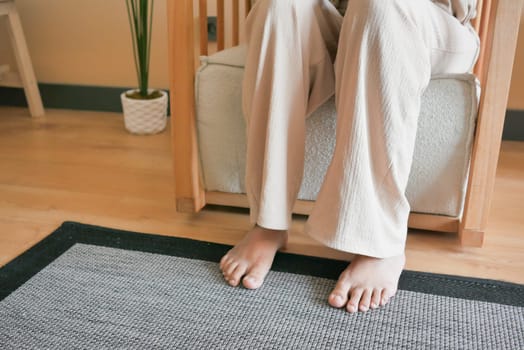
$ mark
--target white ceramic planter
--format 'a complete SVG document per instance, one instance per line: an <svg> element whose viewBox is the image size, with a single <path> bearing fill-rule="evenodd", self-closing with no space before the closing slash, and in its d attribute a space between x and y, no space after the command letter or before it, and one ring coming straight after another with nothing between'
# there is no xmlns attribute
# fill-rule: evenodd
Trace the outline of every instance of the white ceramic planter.
<svg viewBox="0 0 524 350"><path fill-rule="evenodd" d="M166 92L159 90L163 96L150 100L141 100L128 98L126 94L134 91L135 90L130 90L121 94L121 99L123 108L125 128L130 132L136 134L153 134L161 132L165 129L167 121L167 104L168 100Z"/></svg>

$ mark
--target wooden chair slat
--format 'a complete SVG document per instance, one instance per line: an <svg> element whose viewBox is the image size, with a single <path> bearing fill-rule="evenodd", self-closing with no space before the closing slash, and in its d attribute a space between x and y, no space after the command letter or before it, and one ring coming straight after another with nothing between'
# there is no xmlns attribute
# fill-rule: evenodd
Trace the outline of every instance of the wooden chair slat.
<svg viewBox="0 0 524 350"><path fill-rule="evenodd" d="M225 47L225 1L223 0L217 0L217 50L220 51L224 49Z"/></svg>
<svg viewBox="0 0 524 350"><path fill-rule="evenodd" d="M200 42L200 55L208 55L208 26L207 19L208 21L207 8L207 0L199 0L199 20Z"/></svg>
<svg viewBox="0 0 524 350"><path fill-rule="evenodd" d="M240 39L239 26L240 28L240 16L239 12L240 10L239 6L240 0L233 0L232 9L232 45L236 47L239 43Z"/></svg>

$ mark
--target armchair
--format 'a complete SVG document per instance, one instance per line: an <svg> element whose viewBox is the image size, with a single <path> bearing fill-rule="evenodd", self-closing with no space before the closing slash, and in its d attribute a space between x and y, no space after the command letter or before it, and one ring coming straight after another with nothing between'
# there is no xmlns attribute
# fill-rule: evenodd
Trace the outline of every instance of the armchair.
<svg viewBox="0 0 524 350"><path fill-rule="evenodd" d="M453 216L425 212L411 212L408 227L436 231L458 233L462 246L482 246L493 189L516 44L519 23L524 0L478 0L478 16L473 24L481 39L480 56L474 72L480 83L481 91L475 129L472 133L471 149L469 149L464 180L465 195L461 202L463 206ZM198 55L208 55L207 24L207 0L168 0L169 55L173 151L177 210L183 212L197 212L207 204L218 204L232 206L247 207L246 194L208 190L205 183L199 141L195 89L195 79L197 75ZM248 14L250 7L250 0L231 0L231 15L225 16L225 0L216 0L217 10L217 51L225 50L226 25L231 25L231 46L237 46L240 41L240 13ZM308 214L313 204L312 200L298 200L293 212ZM230 19L230 23L226 23L226 18Z"/></svg>

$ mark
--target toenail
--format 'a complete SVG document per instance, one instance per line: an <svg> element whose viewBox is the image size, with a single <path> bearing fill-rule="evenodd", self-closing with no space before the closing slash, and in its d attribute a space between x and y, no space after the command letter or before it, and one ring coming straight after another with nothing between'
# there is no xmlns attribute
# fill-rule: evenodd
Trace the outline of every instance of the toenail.
<svg viewBox="0 0 524 350"><path fill-rule="evenodd" d="M348 310L350 312L356 312L357 310L356 306L352 305L349 305Z"/></svg>
<svg viewBox="0 0 524 350"><path fill-rule="evenodd" d="M333 300L339 302L343 301L342 297L339 295L333 294L332 297L332 299L335 299Z"/></svg>
<svg viewBox="0 0 524 350"><path fill-rule="evenodd" d="M375 303L372 303L371 305L371 309L372 307L373 309L378 307L379 306Z"/></svg>
<svg viewBox="0 0 524 350"><path fill-rule="evenodd" d="M363 313L364 312L368 311L368 307L364 306L361 306L360 309Z"/></svg>

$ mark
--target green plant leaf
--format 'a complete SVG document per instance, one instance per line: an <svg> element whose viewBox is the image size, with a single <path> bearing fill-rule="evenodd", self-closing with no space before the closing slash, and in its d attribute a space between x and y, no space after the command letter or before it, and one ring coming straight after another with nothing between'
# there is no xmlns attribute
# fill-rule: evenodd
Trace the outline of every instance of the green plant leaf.
<svg viewBox="0 0 524 350"><path fill-rule="evenodd" d="M126 5L128 14L128 18L132 36L133 53L138 82L139 92L144 97L148 96L148 88L149 72L150 58L152 25L153 19L154 0L126 0Z"/></svg>

